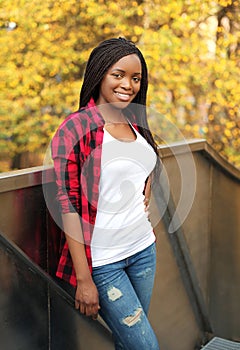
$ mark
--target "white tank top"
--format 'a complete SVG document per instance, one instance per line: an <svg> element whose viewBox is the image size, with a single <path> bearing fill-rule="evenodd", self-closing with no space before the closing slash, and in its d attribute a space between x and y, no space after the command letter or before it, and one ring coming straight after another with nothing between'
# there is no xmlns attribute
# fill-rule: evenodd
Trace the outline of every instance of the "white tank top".
<svg viewBox="0 0 240 350"><path fill-rule="evenodd" d="M99 189L99 196L96 220L93 233L91 244L92 265L95 267L119 261L128 257L146 248L155 241L155 236L150 222L144 209L144 197L143 193L145 181L153 169L156 163L156 155L153 149L141 135L131 125L136 135L136 140L131 142L124 142L113 138L105 128L102 147L101 170Z"/></svg>

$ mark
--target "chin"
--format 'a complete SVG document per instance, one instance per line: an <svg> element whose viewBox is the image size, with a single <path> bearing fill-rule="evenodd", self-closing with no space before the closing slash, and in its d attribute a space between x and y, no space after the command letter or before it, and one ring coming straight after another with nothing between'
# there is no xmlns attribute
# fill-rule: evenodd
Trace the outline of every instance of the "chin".
<svg viewBox="0 0 240 350"><path fill-rule="evenodd" d="M115 108L119 109L123 109L127 107L131 102L130 100L130 102L128 101L129 102L123 101L117 101L115 102L116 101L109 103Z"/></svg>

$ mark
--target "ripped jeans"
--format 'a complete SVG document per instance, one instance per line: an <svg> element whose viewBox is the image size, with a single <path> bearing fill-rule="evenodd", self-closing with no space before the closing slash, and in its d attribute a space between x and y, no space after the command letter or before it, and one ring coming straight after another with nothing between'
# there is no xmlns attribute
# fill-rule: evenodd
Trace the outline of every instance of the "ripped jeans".
<svg viewBox="0 0 240 350"><path fill-rule="evenodd" d="M147 317L154 281L156 265L156 248L154 243L149 247L138 253L128 258L115 263L107 264L107 265L93 268L93 278L98 290L101 309L99 313L111 330L114 338L116 350L159 350L158 342L155 334L151 326Z"/></svg>

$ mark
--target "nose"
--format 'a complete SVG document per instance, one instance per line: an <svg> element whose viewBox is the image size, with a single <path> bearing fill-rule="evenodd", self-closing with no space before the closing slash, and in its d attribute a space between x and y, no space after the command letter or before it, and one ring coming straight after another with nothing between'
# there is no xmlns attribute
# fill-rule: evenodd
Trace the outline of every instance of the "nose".
<svg viewBox="0 0 240 350"><path fill-rule="evenodd" d="M131 79L131 78L125 76L121 81L121 87L125 89L126 90L130 90L132 88Z"/></svg>

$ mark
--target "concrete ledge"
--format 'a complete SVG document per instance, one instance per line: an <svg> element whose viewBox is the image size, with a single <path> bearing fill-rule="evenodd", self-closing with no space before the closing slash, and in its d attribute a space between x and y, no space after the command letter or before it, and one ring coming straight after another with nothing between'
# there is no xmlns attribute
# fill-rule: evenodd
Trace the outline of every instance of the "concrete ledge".
<svg viewBox="0 0 240 350"><path fill-rule="evenodd" d="M214 337L207 345L202 348L202 350L240 350L240 343L227 340L222 338L216 337Z"/></svg>
<svg viewBox="0 0 240 350"><path fill-rule="evenodd" d="M220 155L207 143L205 139L194 139L190 140L186 140L186 142L180 142L172 143L168 145L159 145L159 155L162 159L176 156L180 154L199 152L201 152L204 157L208 158L210 162L221 168L224 173L238 181L240 180L240 170L229 163ZM54 172L51 164L46 166L41 166L29 168L7 172L0 173L0 193L18 189L50 183L55 181Z"/></svg>

